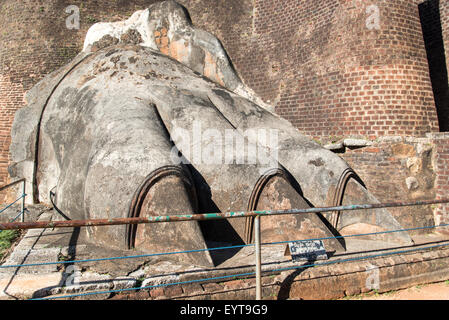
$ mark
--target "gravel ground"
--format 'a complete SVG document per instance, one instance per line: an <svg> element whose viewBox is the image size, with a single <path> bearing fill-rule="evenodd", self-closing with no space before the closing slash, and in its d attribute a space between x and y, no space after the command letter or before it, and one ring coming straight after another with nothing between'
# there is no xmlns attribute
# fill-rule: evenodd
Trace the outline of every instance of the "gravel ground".
<svg viewBox="0 0 449 320"><path fill-rule="evenodd" d="M357 296L343 298L342 300L449 300L449 279L444 282L435 283L419 285L406 289L382 293L371 292L366 294L362 294Z"/></svg>

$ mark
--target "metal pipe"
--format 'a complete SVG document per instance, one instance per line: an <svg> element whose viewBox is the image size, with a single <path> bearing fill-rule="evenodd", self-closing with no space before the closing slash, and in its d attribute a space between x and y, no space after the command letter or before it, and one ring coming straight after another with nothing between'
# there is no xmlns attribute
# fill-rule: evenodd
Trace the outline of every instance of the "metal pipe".
<svg viewBox="0 0 449 320"><path fill-rule="evenodd" d="M21 222L24 223L25 221L25 204L26 192L25 194L26 183L25 179L23 180L22 195L23 195L21 209Z"/></svg>
<svg viewBox="0 0 449 320"><path fill-rule="evenodd" d="M22 192L22 197L21 195L22 200L21 211L22 218L21 221L24 222L25 201L25 195L26 197L25 191L26 179L24 178L22 178L6 185L0 187L0 191L2 191L17 184L22 183L23 183ZM20 198L11 203L0 211L0 213L10 207L19 200L20 200Z"/></svg>
<svg viewBox="0 0 449 320"><path fill-rule="evenodd" d="M413 202L384 203L376 204L364 204L343 206L316 208L282 210L264 211L251 211L247 212L243 211L235 212L197 214L162 216L156 216L129 218L99 219L56 221L30 222L0 223L0 230L23 229L58 228L114 225L137 224L148 223L171 222L201 220L213 220L244 217L266 216L292 214L302 214L323 212L336 211L365 210L378 208L399 207L423 205L449 203L449 199L442 199L440 200L429 200Z"/></svg>
<svg viewBox="0 0 449 320"><path fill-rule="evenodd" d="M2 191L21 182L25 183L27 179L23 178L21 179L20 179L11 183L7 184L8 185L2 186L0 187L0 191Z"/></svg>
<svg viewBox="0 0 449 320"><path fill-rule="evenodd" d="M11 203L9 204L5 207L0 210L0 213L4 212L5 210L9 208L24 197L24 195L23 195Z"/></svg>
<svg viewBox="0 0 449 320"><path fill-rule="evenodd" d="M261 241L260 222L261 216L257 215L254 220L254 224L255 244L256 268L256 300L261 300L262 294L261 273Z"/></svg>

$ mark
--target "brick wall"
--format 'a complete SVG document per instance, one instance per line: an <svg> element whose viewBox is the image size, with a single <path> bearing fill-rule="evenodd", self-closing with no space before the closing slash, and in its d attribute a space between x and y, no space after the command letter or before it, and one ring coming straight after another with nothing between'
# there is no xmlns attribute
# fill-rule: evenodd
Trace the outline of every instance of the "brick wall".
<svg viewBox="0 0 449 320"><path fill-rule="evenodd" d="M4 185L7 182L5 169L8 165L9 161L9 146L11 141L10 130L14 116L16 110L24 104L24 88L22 84L18 82L12 82L10 76L6 75L0 74L0 149L0 185Z"/></svg>
<svg viewBox="0 0 449 320"><path fill-rule="evenodd" d="M423 135L427 132L439 131L419 17L418 1L331 1L273 1L256 1L255 14L255 31L261 54L255 54L245 66L243 74L248 84L266 99L275 102L277 112L291 121L302 131L311 136L320 137L332 135L340 136L353 135L371 136L392 135ZM366 7L372 3L380 8L380 30L366 28ZM250 70L257 70L260 55L264 58L265 74L252 75Z"/></svg>

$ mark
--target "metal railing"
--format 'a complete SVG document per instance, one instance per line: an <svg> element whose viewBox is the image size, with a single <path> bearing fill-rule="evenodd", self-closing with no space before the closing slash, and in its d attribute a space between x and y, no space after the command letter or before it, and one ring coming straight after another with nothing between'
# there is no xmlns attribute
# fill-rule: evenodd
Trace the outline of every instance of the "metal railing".
<svg viewBox="0 0 449 320"><path fill-rule="evenodd" d="M25 215L24 215L26 208L25 209L26 193L26 180L27 179L23 178L8 184L0 187L0 192L5 190L18 184L23 183L22 188L22 195L17 199L0 210L0 214L2 213L16 203L21 200L22 200L20 213L14 218L13 218L11 222L14 222L19 217L21 217L21 222L24 223L25 221Z"/></svg>
<svg viewBox="0 0 449 320"><path fill-rule="evenodd" d="M13 229L30 229L53 228L68 228L77 227L100 226L122 225L171 222L210 220L230 219L234 218L249 217L268 216L294 214L322 213L327 212L361 210L398 207L415 206L436 204L449 203L449 199L442 199L438 200L427 200L411 202L377 203L379 204L361 204L341 206L323 207L318 207L303 209L275 210L253 211L235 211L220 213L189 214L181 215L170 215L145 217L125 218L97 219L72 220L54 221L29 222L23 223L0 223L0 230Z"/></svg>
<svg viewBox="0 0 449 320"><path fill-rule="evenodd" d="M24 222L20 223L16 222L0 224L0 230L21 229L55 228L98 226L170 222L202 220L212 220L245 217L255 217L254 229L255 237L255 243L251 244L193 250L173 252L169 252L117 257L38 263L14 265L1 265L0 268L25 267L60 264L69 264L99 261L129 259L205 251L222 250L251 246L255 246L255 272L246 273L178 282L141 287L102 291L60 296L55 298L67 298L90 295L147 289L158 287L198 282L202 282L239 277L256 276L256 300L262 299L262 268L261 245L285 244L295 241L323 240L365 236L384 234L445 227L449 227L449 224L442 224L435 226L420 227L341 236L326 237L314 239L292 240L279 242L261 243L260 221L263 216L295 214L318 213L337 211L366 210L380 208L401 207L449 203L449 199L421 201L371 204L363 204L317 208L282 210L214 213L165 216L154 216L146 218L128 218L106 219L77 220L63 221ZM449 247L449 243L444 244L392 252L388 252L374 255L325 262L270 270L263 272L278 272L295 269L359 260L434 248ZM53 297L45 297L40 299L56 299Z"/></svg>

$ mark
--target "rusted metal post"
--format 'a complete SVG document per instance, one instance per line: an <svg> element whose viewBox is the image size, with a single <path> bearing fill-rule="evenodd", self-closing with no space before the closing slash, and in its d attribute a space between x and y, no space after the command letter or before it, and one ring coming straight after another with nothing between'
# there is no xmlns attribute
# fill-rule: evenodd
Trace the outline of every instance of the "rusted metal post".
<svg viewBox="0 0 449 320"><path fill-rule="evenodd" d="M22 199L21 214L21 221L22 223L25 222L25 204L26 192L25 194L26 188L26 180L23 180L22 195Z"/></svg>
<svg viewBox="0 0 449 320"><path fill-rule="evenodd" d="M260 223L260 219L261 219L260 215L256 215L254 223L255 245L256 267L256 300L261 300L262 296L261 270L261 240Z"/></svg>

